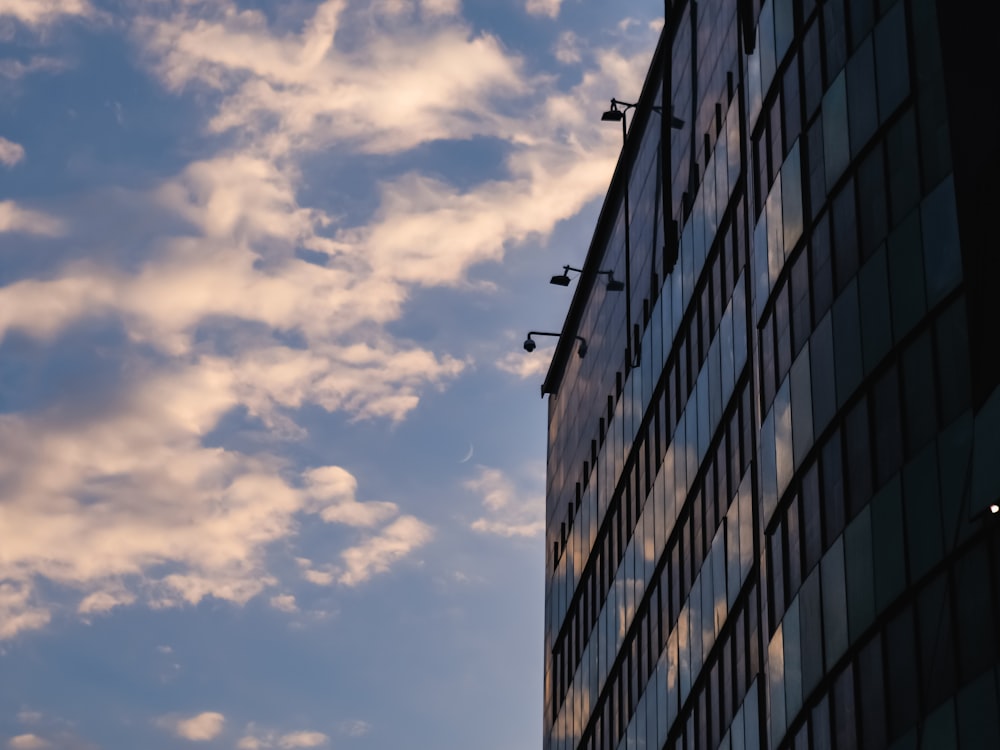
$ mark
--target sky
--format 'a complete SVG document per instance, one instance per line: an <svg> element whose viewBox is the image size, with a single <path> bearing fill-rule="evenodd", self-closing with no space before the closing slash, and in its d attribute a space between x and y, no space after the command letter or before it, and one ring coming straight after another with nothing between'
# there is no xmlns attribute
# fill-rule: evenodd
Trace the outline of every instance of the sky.
<svg viewBox="0 0 1000 750"><path fill-rule="evenodd" d="M545 404L538 391L553 348L545 338L530 356L520 346L528 329L558 330L573 290L547 284L563 264L581 264L621 145L620 129L599 119L610 98L637 98L661 23L662 3L585 0L0 0L0 746L15 749L299 748L511 750L541 746Z"/></svg>

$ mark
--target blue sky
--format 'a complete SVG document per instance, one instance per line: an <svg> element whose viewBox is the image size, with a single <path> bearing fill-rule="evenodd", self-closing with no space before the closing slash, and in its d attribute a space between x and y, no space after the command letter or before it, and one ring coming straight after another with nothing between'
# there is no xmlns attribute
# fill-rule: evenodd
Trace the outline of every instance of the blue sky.
<svg viewBox="0 0 1000 750"><path fill-rule="evenodd" d="M285 0L0 0L0 643L0 748L415 748L512 750L540 744L541 714L545 404L537 395L551 346L526 356L520 345L527 330L558 328L572 292L546 283L564 263L580 264L620 146L620 131L599 121L608 99L637 97L656 38L661 4L580 0Z"/></svg>

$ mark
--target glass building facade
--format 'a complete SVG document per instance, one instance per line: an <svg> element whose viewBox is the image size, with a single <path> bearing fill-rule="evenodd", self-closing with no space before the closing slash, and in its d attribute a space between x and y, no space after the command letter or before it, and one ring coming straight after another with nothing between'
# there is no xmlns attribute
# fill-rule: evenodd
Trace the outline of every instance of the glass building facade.
<svg viewBox="0 0 1000 750"><path fill-rule="evenodd" d="M548 395L547 518L544 744L546 750L809 748L1000 748L1000 525L988 506L1000 500L1000 371L996 362L1000 249L991 222L998 205L998 93L989 27L963 4L920 0L689 0L665 3L665 25L640 100L629 110L628 133L542 392ZM606 271L628 282L624 291L608 289ZM580 358L576 336L589 346Z"/></svg>

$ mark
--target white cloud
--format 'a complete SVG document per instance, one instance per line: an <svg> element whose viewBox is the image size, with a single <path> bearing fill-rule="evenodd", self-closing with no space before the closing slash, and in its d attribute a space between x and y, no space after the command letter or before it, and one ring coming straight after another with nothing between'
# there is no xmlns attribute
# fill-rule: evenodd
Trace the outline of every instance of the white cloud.
<svg viewBox="0 0 1000 750"><path fill-rule="evenodd" d="M554 19L558 17L560 11L562 0L526 0L525 7L526 11L530 14L547 16Z"/></svg>
<svg viewBox="0 0 1000 750"><path fill-rule="evenodd" d="M50 620L51 615L47 608L40 606L33 600L31 587L22 583L16 583L4 581L0 583L0 640L11 638L21 632L40 628L45 626ZM0 574L0 582L4 578Z"/></svg>
<svg viewBox="0 0 1000 750"><path fill-rule="evenodd" d="M28 733L12 737L8 742L8 746L14 750L42 750L45 748L53 747L50 742L32 733Z"/></svg>
<svg viewBox="0 0 1000 750"><path fill-rule="evenodd" d="M25 153L23 146L0 136L0 163L8 167L12 167L24 159Z"/></svg>
<svg viewBox="0 0 1000 750"><path fill-rule="evenodd" d="M278 747L283 750L295 748L303 748L316 747L326 744L329 738L324 733L313 731L296 731L281 736L278 740Z"/></svg>
<svg viewBox="0 0 1000 750"><path fill-rule="evenodd" d="M0 233L19 233L52 237L62 235L65 231L63 223L58 219L43 212L25 208L13 201L0 201Z"/></svg>
<svg viewBox="0 0 1000 750"><path fill-rule="evenodd" d="M430 16L449 16L459 14L461 6L461 0L421 0L421 8L424 14Z"/></svg>
<svg viewBox="0 0 1000 750"><path fill-rule="evenodd" d="M514 351L505 353L502 357L495 362L495 366L500 370L516 376L522 379L537 378L546 375L555 347L546 347L541 349L537 349L531 353Z"/></svg>
<svg viewBox="0 0 1000 750"><path fill-rule="evenodd" d="M59 421L60 409L34 417L0 414L0 483L5 489L0 505L0 578L13 582L0 585L0 638L45 625L50 617L47 606L34 602L32 581L38 576L86 593L80 612L96 612L138 597L159 607L197 602L208 596L241 604L276 582L265 568L264 551L270 544L295 533L297 515L322 509L322 499L310 496L307 482L297 487L281 476L273 460L201 445L201 439L236 402L231 367L216 360L149 376L121 387L116 396L93 413L76 413L71 421ZM397 546L397 556L386 553L358 569L370 574L383 571L406 552ZM376 522L374 538L397 538L399 527L391 523L380 531ZM330 469L327 473L345 477L346 471ZM356 574L353 584L367 577ZM372 545L370 535L361 545Z"/></svg>
<svg viewBox="0 0 1000 750"><path fill-rule="evenodd" d="M316 585L326 586L332 584L336 579L336 573L331 570L305 569L302 575L308 581Z"/></svg>
<svg viewBox="0 0 1000 750"><path fill-rule="evenodd" d="M581 41L574 32L567 30L560 34L555 46L554 53L557 60L565 64L573 64L581 62L582 56L580 49L581 45Z"/></svg>
<svg viewBox="0 0 1000 750"><path fill-rule="evenodd" d="M519 58L508 55L494 36L475 34L456 22L428 26L394 23L390 29L352 27L355 44L347 51L336 46L346 2L331 0L320 5L298 34L270 30L262 13L238 10L230 3L219 3L219 12L210 18L191 15L185 6L169 19L143 18L135 26L156 72L168 87L179 90L193 83L227 92L209 128L220 133L236 128L253 132L272 156L306 145L315 148L346 138L372 154L404 150L432 139L466 137L496 130L496 114L490 103L491 97L524 93ZM423 0L423 13L444 17L454 14L457 4L452 0ZM410 3L396 3L380 9L400 16Z"/></svg>
<svg viewBox="0 0 1000 750"><path fill-rule="evenodd" d="M544 497L535 493L526 493L518 489L513 482L500 470L483 466L477 467L478 477L465 481L464 486L479 496L487 514L475 520L470 526L477 531L507 537L532 537L544 532Z"/></svg>
<svg viewBox="0 0 1000 750"><path fill-rule="evenodd" d="M272 435L303 437L294 412L309 404L356 419L405 419L427 388L442 388L468 368L470 361L393 337L386 326L400 319L414 287L464 284L474 264L499 261L516 244L544 235L604 190L620 146L620 133L595 123L589 106L642 80L647 55L594 51L595 65L570 92L557 92L548 80L530 81L521 62L492 37L475 34L443 12L448 3L423 2L421 14L442 12L430 26L374 24L348 51L336 48L343 2L324 2L296 33L272 29L262 14L221 2L143 4L143 12L175 8L168 20L145 17L135 24L135 36L162 81L179 92L189 86L214 91L209 131L232 134L223 150L192 163L138 199L166 226L149 246L136 247L129 269L98 261L71 264L0 287L0 338L13 331L51 341L88 317L121 326L127 336L120 372L104 393L83 393L34 414L0 414L0 581L0 639L46 624L52 607L35 592L38 577L72 591L84 615L130 602L173 607L213 597L240 605L278 582L266 563L269 547L294 536L306 517L347 525L362 534L324 563L305 565L301 575L316 584L360 585L431 541L432 528L390 501L358 499L353 476L336 466L297 470L267 451L251 455L206 441L227 414L243 412ZM400 151L425 140L477 135L503 139L509 152L498 177L464 188L415 172L384 181L375 214L350 226L331 210L302 203L303 166L318 149L346 141L372 153ZM0 231L67 234L67 222L9 201L0 203ZM488 515L476 522L480 531L508 534L534 534L536 518ZM501 113L509 103L528 104L532 114L511 119ZM302 249L320 254L319 264L301 259ZM74 234L75 245L100 242Z"/></svg>
<svg viewBox="0 0 1000 750"><path fill-rule="evenodd" d="M345 550L341 555L344 567L338 578L340 583L350 586L356 586L370 579L373 575L387 571L390 565L430 541L432 534L432 528L413 516L401 516L381 530L378 534L372 535L357 545Z"/></svg>
<svg viewBox="0 0 1000 750"><path fill-rule="evenodd" d="M49 24L65 16L72 17L86 17L94 14L94 9L87 0L0 0L0 18L6 16L11 17L29 26L39 26Z"/></svg>
<svg viewBox="0 0 1000 750"><path fill-rule="evenodd" d="M245 734L237 743L238 750L262 750L276 748L283 750L293 750L297 748L308 748L326 745L330 739L327 735L318 731L300 730L283 733L273 730L260 729L252 722L246 727Z"/></svg>
<svg viewBox="0 0 1000 750"><path fill-rule="evenodd" d="M182 718L175 716L167 716L161 717L155 722L158 726L171 732L180 738L192 741L209 741L216 738L223 730L225 722L224 714L208 711L189 718Z"/></svg>
<svg viewBox="0 0 1000 750"><path fill-rule="evenodd" d="M370 527L378 525L397 515L399 507L393 503L372 501L362 503L355 500L356 481L354 477L340 467L323 467L307 472L306 479L310 494L325 506L319 513L324 521L360 527Z"/></svg>
<svg viewBox="0 0 1000 750"><path fill-rule="evenodd" d="M16 81L35 72L48 72L52 73L64 70L69 66L65 61L55 58L40 56L34 56L25 61L13 59L0 59L0 77L12 81Z"/></svg>
<svg viewBox="0 0 1000 750"><path fill-rule="evenodd" d="M84 597L78 606L77 611L81 614L101 613L109 611L116 607L132 604L136 599L135 594L126 590L123 586L116 586L111 588L94 592Z"/></svg>
<svg viewBox="0 0 1000 750"><path fill-rule="evenodd" d="M298 607L296 603L296 599L294 595L288 594L284 594L280 595L271 596L270 603L272 607L280 611L288 613L294 613L298 611Z"/></svg>
<svg viewBox="0 0 1000 750"><path fill-rule="evenodd" d="M349 720L341 723L340 727L340 731L350 737L361 737L367 734L371 730L371 726L368 722L361 720Z"/></svg>

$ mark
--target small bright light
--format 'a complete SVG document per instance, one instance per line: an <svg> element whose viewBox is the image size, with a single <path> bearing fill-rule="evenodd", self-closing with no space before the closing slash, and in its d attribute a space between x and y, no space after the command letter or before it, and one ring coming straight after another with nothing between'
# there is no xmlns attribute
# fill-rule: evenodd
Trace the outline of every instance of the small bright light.
<svg viewBox="0 0 1000 750"><path fill-rule="evenodd" d="M994 503L989 506L989 511L990 509L991 514L995 514L1000 513L1000 504L998 504Z"/></svg>

